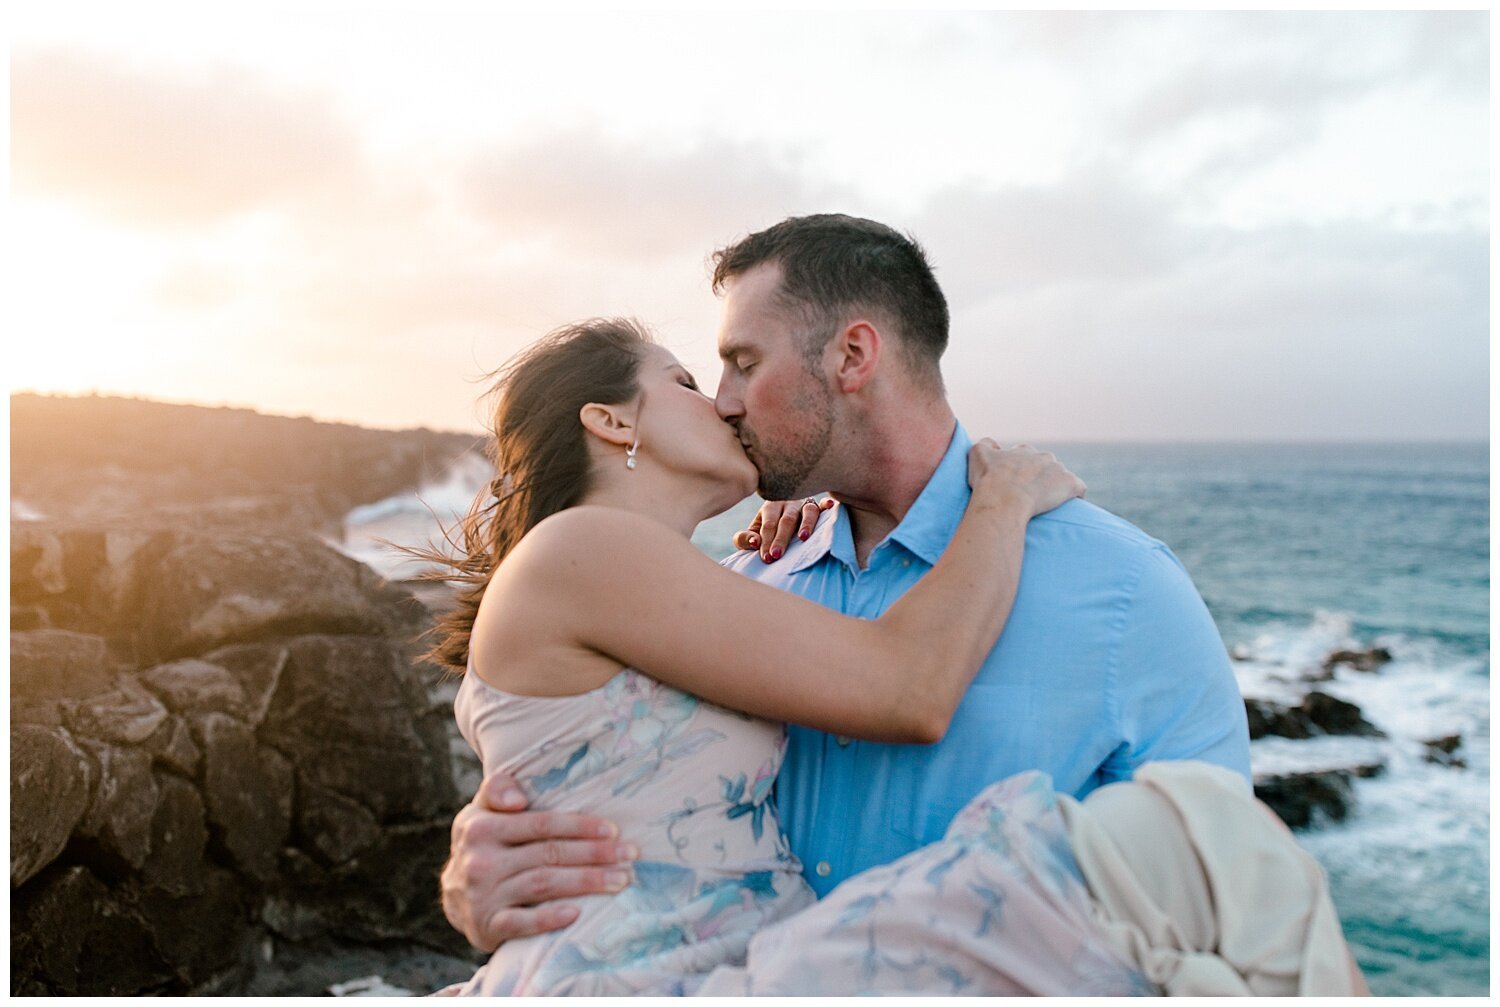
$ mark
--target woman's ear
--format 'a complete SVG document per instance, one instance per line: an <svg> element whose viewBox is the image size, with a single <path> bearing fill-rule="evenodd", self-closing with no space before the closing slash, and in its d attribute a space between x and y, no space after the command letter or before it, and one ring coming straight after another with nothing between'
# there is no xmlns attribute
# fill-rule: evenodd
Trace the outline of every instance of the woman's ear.
<svg viewBox="0 0 1500 1007"><path fill-rule="evenodd" d="M635 441L634 423L625 416L621 406L595 403L587 403L581 407L579 417L586 431L610 444L626 448Z"/></svg>

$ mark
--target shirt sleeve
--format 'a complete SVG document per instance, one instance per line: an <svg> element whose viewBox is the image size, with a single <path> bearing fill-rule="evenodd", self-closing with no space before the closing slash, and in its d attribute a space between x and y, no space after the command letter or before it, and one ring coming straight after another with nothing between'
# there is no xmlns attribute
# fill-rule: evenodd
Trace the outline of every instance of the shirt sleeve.
<svg viewBox="0 0 1500 1007"><path fill-rule="evenodd" d="M1105 782L1129 778L1142 763L1161 760L1200 760L1226 767L1251 780L1246 710L1224 645L1210 613L1181 563L1165 546L1157 545L1145 556L1138 584L1127 606L1111 681L1121 741L1104 767Z"/></svg>

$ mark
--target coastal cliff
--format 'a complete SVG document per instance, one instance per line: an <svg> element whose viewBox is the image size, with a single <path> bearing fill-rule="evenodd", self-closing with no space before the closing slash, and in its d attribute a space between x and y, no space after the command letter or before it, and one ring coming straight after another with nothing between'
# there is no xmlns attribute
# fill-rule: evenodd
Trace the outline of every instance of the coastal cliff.
<svg viewBox="0 0 1500 1007"><path fill-rule="evenodd" d="M421 431L386 432L223 410L114 399L13 397L13 492L28 510L11 524L11 656L12 992L16 994L322 993L332 981L404 966L409 985L424 992L472 970L472 953L441 917L436 885L453 812L464 802L441 671L417 660L432 613L411 595L317 538L350 508L411 487L474 445L476 437Z"/></svg>
<svg viewBox="0 0 1500 1007"><path fill-rule="evenodd" d="M192 522L317 531L335 526L350 509L419 485L482 441L477 435L421 430L386 431L296 417L271 416L240 408L190 406L107 396L66 397L19 394L11 396L11 499L54 520L131 520L179 518Z"/></svg>

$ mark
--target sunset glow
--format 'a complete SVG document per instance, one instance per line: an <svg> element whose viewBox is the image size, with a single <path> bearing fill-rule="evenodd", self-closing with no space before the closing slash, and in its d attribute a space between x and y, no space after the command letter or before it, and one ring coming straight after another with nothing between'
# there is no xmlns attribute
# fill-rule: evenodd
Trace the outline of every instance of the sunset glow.
<svg viewBox="0 0 1500 1007"><path fill-rule="evenodd" d="M711 249L789 214L835 210L876 217L916 234L931 254L954 311L949 390L966 423L1014 438L1279 439L1479 438L1487 431L1488 26L1485 14L849 14L777 15L513 14L475 5L435 11L331 4L295 13L260 7L82 7L60 4L18 13L12 39L12 349L7 370L12 391L104 392L259 408L376 425L476 429L474 380L551 326L594 314L639 314L713 388L717 309L703 263Z"/></svg>

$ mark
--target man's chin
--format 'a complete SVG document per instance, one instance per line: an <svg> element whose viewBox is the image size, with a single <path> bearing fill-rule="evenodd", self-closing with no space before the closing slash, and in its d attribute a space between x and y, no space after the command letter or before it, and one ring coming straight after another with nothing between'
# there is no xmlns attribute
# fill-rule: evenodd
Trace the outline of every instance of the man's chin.
<svg viewBox="0 0 1500 1007"><path fill-rule="evenodd" d="M801 492L799 487L783 481L773 479L768 481L763 476L757 487L756 491L763 500L792 500L809 494Z"/></svg>

